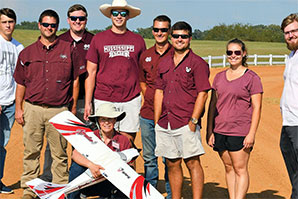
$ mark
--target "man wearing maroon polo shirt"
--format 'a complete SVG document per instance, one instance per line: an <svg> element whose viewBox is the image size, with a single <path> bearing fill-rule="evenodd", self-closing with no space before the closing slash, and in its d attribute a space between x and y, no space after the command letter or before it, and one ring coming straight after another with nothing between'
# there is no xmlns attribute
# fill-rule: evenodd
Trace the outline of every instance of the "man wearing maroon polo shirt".
<svg viewBox="0 0 298 199"><path fill-rule="evenodd" d="M185 22L178 22L173 25L171 32L171 38L174 51L172 52L159 63L156 83L156 87L154 103L154 119L156 124L155 128L156 134L156 146L155 155L166 157L166 163L168 167L168 173L173 199L180 199L181 197L183 178L181 163L183 159L191 175L193 198L202 198L204 178L203 170L201 166L199 156L205 153L201 142L200 127L200 119L204 112L204 108L207 97L207 93L210 88L209 77L209 68L207 63L200 57L194 54L190 48L190 44L192 32L191 26Z"/></svg>
<svg viewBox="0 0 298 199"><path fill-rule="evenodd" d="M141 9L128 5L125 0L115 0L110 4L104 4L100 6L100 10L104 15L112 20L112 25L111 29L96 34L93 38L86 56L87 62L87 77L85 83L86 98L85 99L85 109L84 118L87 119L91 112L91 104L93 93L94 95L94 99L95 109L102 103L112 102L118 109L118 110L126 112L126 117L119 122L119 126L115 128L131 140L134 140L136 134L139 130L139 116L141 105L141 101L139 79L139 58L141 54L146 48L144 40L141 36L128 30L126 26L128 20L139 15L141 13Z"/></svg>
<svg viewBox="0 0 298 199"><path fill-rule="evenodd" d="M86 61L85 57L90 45L93 36L94 35L86 30L87 18L88 15L85 7L79 4L75 4L68 9L67 16L67 21L70 27L68 31L58 36L58 38L71 43L73 49L77 54L79 59ZM84 117L85 93L84 84L86 76L85 77L85 73L76 78L74 84L74 88L80 88L73 91L80 91L78 92L73 92L73 99L72 112L82 121L84 121ZM43 173L41 177L43 180L50 181L52 180L51 167L52 159L50 155L50 150L48 144L47 144L44 161L44 166Z"/></svg>
<svg viewBox="0 0 298 199"><path fill-rule="evenodd" d="M23 160L23 174L21 178L21 187L24 188L23 199L30 199L35 197L35 194L26 186L26 182L38 177L40 169L40 165L39 161L41 149L43 145L43 138L45 134L51 150L51 155L53 159L52 168L53 178L52 183L64 184L68 182L67 152L66 152L67 142L55 129L49 122L49 119L60 112L68 110L68 106L72 99L73 80L84 71L84 62L80 66L80 62L75 60L77 57L72 50L70 43L57 39L56 33L58 29L59 21L59 17L55 11L51 10L45 10L40 14L38 26L42 34L37 41L26 48L20 53L14 75L17 84L16 95L16 110L15 117L17 122L23 126L24 157ZM23 100L25 100L23 109Z"/></svg>
<svg viewBox="0 0 298 199"><path fill-rule="evenodd" d="M154 123L154 110L153 103L154 105L155 82L158 63L173 50L172 45L168 42L168 38L170 33L171 22L170 18L165 15L158 15L153 21L153 28L152 33L154 37L155 41L155 45L143 52L140 58L140 84L143 96L144 96L144 103L141 109L140 116L140 122L143 151L144 164L145 176L146 180L153 186L157 187L158 177L159 179L158 170L158 163L157 156L155 156L155 147L156 147ZM165 182L167 194L167 199L171 199L171 191L168 179L167 169L165 164Z"/></svg>

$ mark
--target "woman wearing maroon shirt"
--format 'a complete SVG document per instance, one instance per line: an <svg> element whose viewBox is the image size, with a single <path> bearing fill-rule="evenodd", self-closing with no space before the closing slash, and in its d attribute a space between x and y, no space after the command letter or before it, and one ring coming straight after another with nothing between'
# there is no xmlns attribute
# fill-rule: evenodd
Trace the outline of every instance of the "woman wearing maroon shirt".
<svg viewBox="0 0 298 199"><path fill-rule="evenodd" d="M247 51L245 45L241 40L233 39L227 43L227 57L230 64L230 68L217 74L214 79L212 87L212 94L209 106L207 132L207 144L217 151L225 167L226 179L229 195L231 199L240 199L245 198L249 185L248 162L251 151L255 141L255 136L260 119L263 89L260 79L257 74L247 68L246 60L247 58Z"/></svg>

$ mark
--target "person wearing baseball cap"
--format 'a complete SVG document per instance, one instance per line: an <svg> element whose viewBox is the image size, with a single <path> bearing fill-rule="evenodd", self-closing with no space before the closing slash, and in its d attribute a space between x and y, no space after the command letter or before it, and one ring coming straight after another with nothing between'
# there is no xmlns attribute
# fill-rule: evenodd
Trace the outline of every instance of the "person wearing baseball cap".
<svg viewBox="0 0 298 199"><path fill-rule="evenodd" d="M140 35L134 33L127 29L127 21L137 16L141 13L141 9L128 5L127 0L115 0L110 4L102 4L99 9L103 15L113 20L111 29L96 34L93 38L86 56L87 62L87 77L85 83L85 90L86 94L84 119L88 119L91 113L92 107L91 108L93 94L95 110L101 103L111 102L116 106L118 110L126 112L126 117L118 123L120 123L119 129L120 133L126 136L133 141L139 129L139 116L141 105L140 87L138 75L139 69L139 59L140 55L146 48L144 40Z"/></svg>

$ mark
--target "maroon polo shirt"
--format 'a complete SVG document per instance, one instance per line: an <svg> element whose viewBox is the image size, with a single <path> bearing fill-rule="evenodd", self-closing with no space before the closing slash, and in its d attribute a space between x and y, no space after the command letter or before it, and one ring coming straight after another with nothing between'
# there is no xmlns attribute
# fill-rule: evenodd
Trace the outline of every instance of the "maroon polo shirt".
<svg viewBox="0 0 298 199"><path fill-rule="evenodd" d="M116 34L110 30L106 30L95 35L93 38L86 56L86 59L98 65L98 71L96 77L96 81L94 95L95 99L103 100L113 102L126 102L131 100L140 94L139 75L139 59L142 52L146 50L144 39L141 36L130 31L127 31L123 34Z"/></svg>
<svg viewBox="0 0 298 199"><path fill-rule="evenodd" d="M14 77L17 83L26 87L24 99L32 103L41 104L45 104L54 106L58 106L68 104L72 99L72 84L74 79L79 75L85 71L85 65L76 59L79 57L72 51L70 43L58 39L48 48L41 43L39 38L36 42L27 47L20 53L15 70Z"/></svg>
<svg viewBox="0 0 298 199"><path fill-rule="evenodd" d="M141 109L140 113L141 117L152 120L154 119L154 104L155 82L157 70L157 67L161 59L168 55L171 50L173 49L171 44L169 42L169 46L165 52L161 55L156 51L156 47L155 45L152 47L143 52L140 58L140 82L142 82L146 83L147 87L146 88L146 92L144 96L144 103Z"/></svg>
<svg viewBox="0 0 298 199"><path fill-rule="evenodd" d="M73 39L70 33L70 30L68 30L68 31L60 35L59 36L58 38L62 40L67 41L71 43L74 51L77 51L78 58L84 60L84 63L86 63L86 59L85 58L88 50L90 46L91 41L94 35L91 33L87 31L85 31L81 40L77 41ZM79 76L80 88L79 95L79 99L84 99L85 93L84 84L85 86L86 73L83 74Z"/></svg>
<svg viewBox="0 0 298 199"><path fill-rule="evenodd" d="M130 142L129 139L125 136L116 131L113 137L107 145L111 150L119 152L120 151L122 151L131 148ZM99 132L99 130L95 130L94 133L100 140L101 138Z"/></svg>
<svg viewBox="0 0 298 199"><path fill-rule="evenodd" d="M163 94L162 111L161 116L158 123L161 127L167 129L169 122L172 129L176 129L188 124L193 112L195 102L199 92L206 91L210 90L209 75L209 66L202 58L195 54L190 50L189 52L179 64L175 67L174 60L173 62L174 51L170 52L170 56L166 56L158 65L158 73L156 81L156 89L160 89L163 90ZM199 120L200 123L200 117Z"/></svg>

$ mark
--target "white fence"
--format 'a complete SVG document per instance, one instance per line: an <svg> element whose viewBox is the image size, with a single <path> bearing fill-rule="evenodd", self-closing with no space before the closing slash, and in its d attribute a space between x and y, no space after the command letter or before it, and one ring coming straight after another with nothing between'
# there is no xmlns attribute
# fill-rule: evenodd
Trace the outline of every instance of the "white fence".
<svg viewBox="0 0 298 199"><path fill-rule="evenodd" d="M259 55L256 54L252 55L248 55L248 59L247 64L250 65L281 65L285 64L286 60L288 59L288 55L271 55L273 54L265 55ZM227 61L227 57L226 55L220 56L213 56L209 55L208 57L202 57L209 65L209 67L218 67L220 66L225 67L229 65L229 64Z"/></svg>

